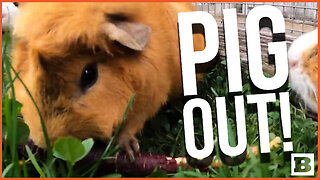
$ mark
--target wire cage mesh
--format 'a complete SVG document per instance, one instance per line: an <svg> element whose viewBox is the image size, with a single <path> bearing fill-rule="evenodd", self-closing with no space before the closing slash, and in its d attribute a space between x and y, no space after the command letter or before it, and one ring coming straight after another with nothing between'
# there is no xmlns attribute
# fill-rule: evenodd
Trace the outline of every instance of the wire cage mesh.
<svg viewBox="0 0 320 180"><path fill-rule="evenodd" d="M286 33L294 36L298 36L303 33L311 31L315 29L318 25L318 2L246 2L244 3L195 3L199 10L205 11L213 14L217 21L222 22L222 13L223 9L236 8L238 17L239 26L244 26L246 16L250 10L257 6L266 5L271 5L277 7L282 13L285 19L286 23Z"/></svg>
<svg viewBox="0 0 320 180"><path fill-rule="evenodd" d="M270 5L278 8L282 13L284 17L285 21L286 33L286 37L287 47L290 47L291 42L304 33L312 31L318 27L318 2L244 2L236 3L194 3L198 10L207 12L213 15L217 22L219 29L219 40L220 44L219 49L220 56L222 59L226 59L224 39L223 20L223 9L235 8L237 12L238 32L239 38L240 58L245 62L247 61L246 38L245 24L247 15L253 7L264 5ZM267 73L272 74L274 73L272 63L268 62L268 42L272 42L272 35L270 30L263 28L260 32L260 39L261 45L262 57L264 64L264 69Z"/></svg>

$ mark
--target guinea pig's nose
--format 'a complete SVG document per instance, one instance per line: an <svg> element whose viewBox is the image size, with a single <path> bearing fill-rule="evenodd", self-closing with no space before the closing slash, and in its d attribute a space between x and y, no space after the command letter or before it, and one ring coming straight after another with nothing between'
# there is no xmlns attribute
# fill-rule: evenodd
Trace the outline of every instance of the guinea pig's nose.
<svg viewBox="0 0 320 180"><path fill-rule="evenodd" d="M296 61L293 61L289 62L289 67L292 68L296 68L298 66L298 62Z"/></svg>

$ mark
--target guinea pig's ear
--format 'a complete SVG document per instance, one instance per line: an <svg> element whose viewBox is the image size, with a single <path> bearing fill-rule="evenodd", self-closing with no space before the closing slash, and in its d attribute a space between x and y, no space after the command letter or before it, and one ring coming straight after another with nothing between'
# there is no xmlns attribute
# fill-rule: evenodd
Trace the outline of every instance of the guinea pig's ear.
<svg viewBox="0 0 320 180"><path fill-rule="evenodd" d="M151 28L148 26L144 24L136 22L122 21L117 21L113 22L108 22L103 25L103 32L106 33L110 40L116 41L125 46L131 49L138 51L143 51L146 46L149 40L149 37L151 32Z"/></svg>

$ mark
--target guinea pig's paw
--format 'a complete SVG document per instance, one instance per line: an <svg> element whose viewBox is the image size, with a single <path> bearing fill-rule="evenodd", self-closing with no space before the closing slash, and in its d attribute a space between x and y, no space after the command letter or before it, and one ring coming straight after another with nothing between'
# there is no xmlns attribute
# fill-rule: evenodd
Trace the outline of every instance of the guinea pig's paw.
<svg viewBox="0 0 320 180"><path fill-rule="evenodd" d="M122 131L119 135L117 142L121 149L125 151L125 152L128 156L131 162L132 160L132 163L135 159L135 153L138 153L140 148L139 145L138 141L135 137L135 136L130 134L125 131Z"/></svg>

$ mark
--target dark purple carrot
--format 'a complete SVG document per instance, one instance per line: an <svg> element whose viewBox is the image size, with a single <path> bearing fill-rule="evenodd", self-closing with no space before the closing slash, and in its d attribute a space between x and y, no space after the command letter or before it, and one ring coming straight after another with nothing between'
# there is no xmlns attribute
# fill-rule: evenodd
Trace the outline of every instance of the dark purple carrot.
<svg viewBox="0 0 320 180"><path fill-rule="evenodd" d="M108 158L102 161L98 170L98 174L104 175L110 173L119 173L125 176L140 176L138 177L146 176L152 173L155 168L158 168L168 173L176 173L179 166L185 166L187 163L187 158L185 157L174 158L163 155L159 155L150 153L137 153L135 156L135 161L131 162L126 153L120 152L113 156ZM79 166L91 164L95 162L100 159L104 151L106 145L98 142L96 142L87 156L75 165ZM216 160L213 157L202 160L188 160L189 163L197 167L201 170L206 170L209 166L213 168L217 168L222 165L221 160ZM45 151L35 145L31 139L28 139L24 145L19 146L19 151L21 155L26 155L25 146L28 145L33 153L40 158L45 159ZM277 137L270 142L270 148L273 149L278 147L281 142L281 138ZM258 146L254 146L250 148L254 155L257 155L258 151ZM248 155L247 153L247 158L251 158Z"/></svg>

